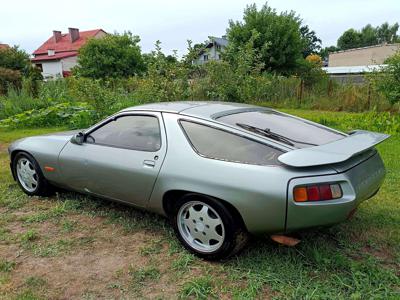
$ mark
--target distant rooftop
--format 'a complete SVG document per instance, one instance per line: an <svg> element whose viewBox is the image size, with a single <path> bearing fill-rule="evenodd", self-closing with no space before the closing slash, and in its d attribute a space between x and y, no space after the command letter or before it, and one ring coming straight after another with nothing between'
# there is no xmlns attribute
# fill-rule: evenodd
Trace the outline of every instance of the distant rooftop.
<svg viewBox="0 0 400 300"><path fill-rule="evenodd" d="M400 47L400 44L398 43L388 44L390 43L383 43L385 44L380 44L368 46L362 47L354 48L343 50L342 50L331 52L329 53L332 54L341 53L355 51L364 49L375 48L389 46L394 46L396 45Z"/></svg>
<svg viewBox="0 0 400 300"><path fill-rule="evenodd" d="M224 36L220 37L210 37L210 42L215 42L215 43L225 47L228 45L228 41L226 37L227 36Z"/></svg>

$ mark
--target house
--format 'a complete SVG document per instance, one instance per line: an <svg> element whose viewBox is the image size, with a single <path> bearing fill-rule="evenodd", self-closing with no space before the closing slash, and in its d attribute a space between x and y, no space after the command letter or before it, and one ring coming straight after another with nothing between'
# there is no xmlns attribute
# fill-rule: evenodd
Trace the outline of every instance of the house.
<svg viewBox="0 0 400 300"><path fill-rule="evenodd" d="M36 50L33 53L32 63L36 65L42 72L42 74L45 79L54 78L60 78L68 76L72 68L77 65L78 50L91 38L101 38L107 34L104 30L100 29L85 31L80 31L76 28L68 28L69 32L64 34L59 31L53 31L53 35Z"/></svg>
<svg viewBox="0 0 400 300"><path fill-rule="evenodd" d="M384 61L398 51L400 51L400 44L380 44L382 45L377 45L359 48L344 50L330 53L327 67L321 68L333 79L342 83L364 83L364 75L373 71L379 71L384 66Z"/></svg>
<svg viewBox="0 0 400 300"><path fill-rule="evenodd" d="M201 65L211 60L215 60L217 61L221 59L220 53L221 54L228 44L228 39L227 41L226 36L222 36L221 38L217 37L210 37L208 42L205 47L205 48L200 51L197 57L192 63L196 65Z"/></svg>
<svg viewBox="0 0 400 300"><path fill-rule="evenodd" d="M7 44L4 44L0 43L0 50L5 49L7 49L11 47Z"/></svg>

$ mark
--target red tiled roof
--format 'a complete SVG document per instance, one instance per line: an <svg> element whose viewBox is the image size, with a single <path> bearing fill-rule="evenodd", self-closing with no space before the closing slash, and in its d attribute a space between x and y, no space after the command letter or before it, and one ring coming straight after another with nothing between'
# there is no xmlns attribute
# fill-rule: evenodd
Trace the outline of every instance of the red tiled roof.
<svg viewBox="0 0 400 300"><path fill-rule="evenodd" d="M54 60L57 60L68 57L77 56L79 52L75 51L68 51L70 52L65 52L57 53L54 55L49 56L47 53L45 54L38 55L30 60L33 62L42 61Z"/></svg>
<svg viewBox="0 0 400 300"><path fill-rule="evenodd" d="M56 53L61 52L72 51L76 51L80 48L86 43L87 39L93 37L99 33L103 29L94 29L96 30L82 31L79 32L79 39L71 43L69 34L62 34L60 39L56 44L52 35L44 44L43 44L32 54L36 56L42 54L47 54L47 50L54 50Z"/></svg>
<svg viewBox="0 0 400 300"><path fill-rule="evenodd" d="M0 49L6 49L10 48L8 44L0 44Z"/></svg>

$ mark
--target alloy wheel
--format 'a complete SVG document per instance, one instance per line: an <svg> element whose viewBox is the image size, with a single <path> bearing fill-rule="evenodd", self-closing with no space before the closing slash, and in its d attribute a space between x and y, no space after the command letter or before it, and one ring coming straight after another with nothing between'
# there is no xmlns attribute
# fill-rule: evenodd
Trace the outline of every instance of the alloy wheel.
<svg viewBox="0 0 400 300"><path fill-rule="evenodd" d="M189 245L191 247L197 251L204 253L211 253L219 249L223 244L225 237L225 230L224 225L220 216L212 207L205 203L200 201L190 201L183 204L179 210L177 216L177 225L179 232L183 238Z"/></svg>
<svg viewBox="0 0 400 300"><path fill-rule="evenodd" d="M16 168L18 180L25 190L31 193L33 192L37 189L38 185L38 176L36 171L31 161L24 157L23 157L18 160L17 164L17 168Z"/></svg>

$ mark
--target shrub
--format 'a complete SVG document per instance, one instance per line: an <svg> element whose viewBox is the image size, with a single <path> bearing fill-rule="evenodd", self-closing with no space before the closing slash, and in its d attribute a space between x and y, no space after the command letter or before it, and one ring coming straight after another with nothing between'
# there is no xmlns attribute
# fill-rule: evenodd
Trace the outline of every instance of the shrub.
<svg viewBox="0 0 400 300"><path fill-rule="evenodd" d="M389 58L384 62L388 65L383 68L381 73L376 74L375 79L375 83L377 87L378 91L380 91L387 98L390 103L394 104L400 102L400 50L396 54Z"/></svg>
<svg viewBox="0 0 400 300"><path fill-rule="evenodd" d="M6 68L0 67L0 96L1 94L5 95L9 88L21 88L22 84L22 79L21 72L17 70L8 69Z"/></svg>
<svg viewBox="0 0 400 300"><path fill-rule="evenodd" d="M66 126L72 129L89 127L99 118L97 114L89 104L81 102L73 103L62 103L46 108L29 110L0 121L0 128L24 128L39 127L62 126Z"/></svg>
<svg viewBox="0 0 400 300"><path fill-rule="evenodd" d="M145 67L139 44L140 40L139 36L133 36L129 31L121 35L117 34L109 34L101 38L94 38L89 40L79 51L79 55L78 59L79 65L75 68L73 72L80 76L97 79L104 78L124 78L142 73Z"/></svg>

